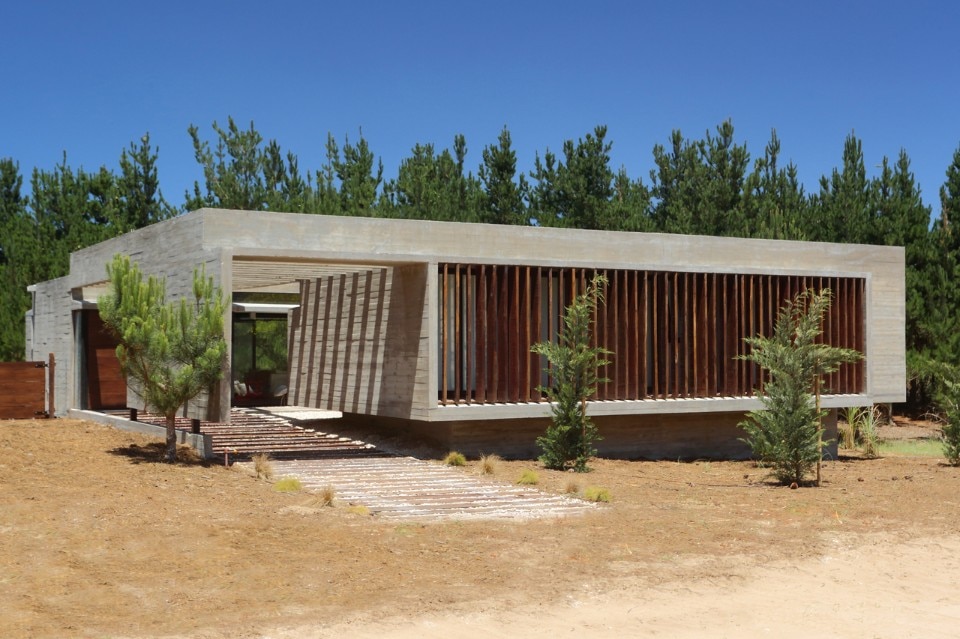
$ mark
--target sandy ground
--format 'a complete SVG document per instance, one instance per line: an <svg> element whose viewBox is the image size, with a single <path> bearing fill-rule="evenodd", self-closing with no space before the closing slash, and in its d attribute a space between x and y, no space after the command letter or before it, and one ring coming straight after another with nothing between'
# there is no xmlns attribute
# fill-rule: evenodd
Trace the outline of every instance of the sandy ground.
<svg viewBox="0 0 960 639"><path fill-rule="evenodd" d="M823 487L791 490L769 484L763 470L742 462L596 462L594 472L582 476L538 470L543 490L560 492L595 485L610 489L612 504L584 517L526 522L411 524L383 523L350 503L322 508L314 495L278 493L270 483L230 469L187 461L174 465L157 463L159 446L150 439L81 421L0 422L0 637L174 637L195 638L420 637L608 636L673 637L952 637L960 635L960 473L939 459L895 457L867 461L853 454L825 464ZM532 462L500 462L494 478L512 483ZM914 424L920 437L928 427Z"/></svg>
<svg viewBox="0 0 960 639"><path fill-rule="evenodd" d="M960 602L957 598L960 563L960 540L956 536L920 538L900 543L883 538L847 538L836 536L831 542L839 551L804 560L785 560L760 565L749 557L730 557L721 563L710 558L687 561L712 575L656 583L650 579L626 579L613 590L593 590L586 584L560 601L508 609L494 602L463 611L332 625L279 629L266 635L276 639L305 639L309 637L351 637L373 639L386 636L421 639L511 637L669 637L676 638L719 637L776 637L780 638L837 637L956 637L960 631ZM857 547L843 551L853 542Z"/></svg>

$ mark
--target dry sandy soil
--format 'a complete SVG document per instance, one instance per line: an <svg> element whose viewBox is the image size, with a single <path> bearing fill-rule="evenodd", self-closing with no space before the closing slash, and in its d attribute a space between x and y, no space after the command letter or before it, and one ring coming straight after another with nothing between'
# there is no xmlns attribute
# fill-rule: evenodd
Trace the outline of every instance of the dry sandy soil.
<svg viewBox="0 0 960 639"><path fill-rule="evenodd" d="M768 484L764 471L744 462L630 462L598 460L592 473L582 476L538 470L543 490L563 492L570 481L609 488L613 503L587 516L544 521L411 524L384 523L346 504L320 508L315 495L277 493L269 483L231 469L188 461L173 465L158 463L156 441L83 421L0 422L0 637L152 637L300 639L310 637L598 637L602 636L717 637L954 637L960 635L960 469L944 465L942 459L895 457L872 460L849 456L824 464L824 487L792 490ZM533 462L500 462L496 479L512 482ZM914 425L893 434L929 435L926 425Z"/></svg>

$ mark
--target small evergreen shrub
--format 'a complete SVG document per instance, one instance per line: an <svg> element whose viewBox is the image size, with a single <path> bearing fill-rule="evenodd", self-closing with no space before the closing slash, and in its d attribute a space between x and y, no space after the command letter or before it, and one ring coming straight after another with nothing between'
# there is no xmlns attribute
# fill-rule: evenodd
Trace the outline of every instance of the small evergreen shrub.
<svg viewBox="0 0 960 639"><path fill-rule="evenodd" d="M602 287L608 282L604 276L598 275L593 278L587 291L577 296L571 305L566 308L556 342L541 342L534 345L530 351L546 358L548 366L545 370L552 382L550 387L539 387L551 402L552 422L543 435L535 440L543 452L539 459L547 469L564 470L571 467L578 472L588 472L588 460L596 454L595 443L601 438L595 425L587 414L587 401L596 391L597 384L604 380L598 376L598 370L609 362L603 358L610 352L603 348L591 346L592 324L597 306L603 299Z"/></svg>
<svg viewBox="0 0 960 639"><path fill-rule="evenodd" d="M944 414L945 421L942 430L942 446L944 455L948 463L954 466L960 466L960 384L948 380L943 383L945 387L938 402Z"/></svg>
<svg viewBox="0 0 960 639"><path fill-rule="evenodd" d="M857 361L861 355L856 351L829 346L819 341L824 316L830 304L830 290L825 289L818 293L809 288L780 308L771 337L757 336L744 338L751 350L743 358L754 362L767 371L769 377L758 394L764 409L748 413L748 419L740 423L747 436L743 439L751 448L759 464L770 468L773 475L783 484L801 484L806 476L816 467L818 485L823 448L827 443L822 438L822 419L826 412L819 407L820 382L823 376L837 370L842 363Z"/></svg>

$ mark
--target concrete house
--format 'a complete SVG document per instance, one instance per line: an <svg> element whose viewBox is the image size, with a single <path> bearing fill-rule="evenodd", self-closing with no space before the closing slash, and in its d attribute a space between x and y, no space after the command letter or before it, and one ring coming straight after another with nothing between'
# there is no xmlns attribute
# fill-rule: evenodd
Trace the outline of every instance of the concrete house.
<svg viewBox="0 0 960 639"><path fill-rule="evenodd" d="M194 268L202 265L233 302L226 324L231 353L220 386L186 410L190 417L228 421L230 406L281 403L343 411L345 420L421 435L470 454L535 455L535 438L548 424L550 408L538 388L549 383L543 359L530 353L531 344L555 337L563 309L598 271L610 281L594 327L597 341L613 352L590 410L602 435L600 454L645 457L735 457L747 455L737 424L745 412L761 406L754 392L763 382L760 370L736 356L744 353L746 335L768 334L782 301L807 288L830 288L835 299L824 325L824 341L861 351L866 357L828 377L823 403L836 419L836 408L905 401L904 255L903 248L656 234L648 234L202 209L72 253L69 276L31 286L33 308L27 315L27 359L38 359L53 351L59 361L56 394L65 408L107 409L138 405L120 378L111 340L101 330L96 305L106 286L105 266L116 253L129 254L146 273L166 277L168 298L188 293Z"/></svg>

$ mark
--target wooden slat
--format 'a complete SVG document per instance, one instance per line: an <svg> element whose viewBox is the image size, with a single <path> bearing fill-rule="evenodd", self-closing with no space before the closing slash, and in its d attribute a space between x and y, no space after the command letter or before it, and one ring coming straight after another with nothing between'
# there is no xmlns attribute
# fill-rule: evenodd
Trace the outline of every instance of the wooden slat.
<svg viewBox="0 0 960 639"><path fill-rule="evenodd" d="M679 273L670 273L670 289L671 293L670 302L670 309L672 322L668 323L668 332L672 324L672 334L667 342L670 346L670 353L667 360L672 369L672 376L667 376L671 381L671 396L675 398L679 397L679 363L680 359L679 348L679 320L680 310L678 285Z"/></svg>
<svg viewBox="0 0 960 639"><path fill-rule="evenodd" d="M651 278L652 313L651 318L653 361L652 371L653 375L653 390L652 394L654 398L661 398L661 376L660 367L662 358L660 352L660 338L663 312L660 297L660 273L654 272Z"/></svg>
<svg viewBox="0 0 960 639"><path fill-rule="evenodd" d="M466 274L470 266L461 264L454 264L455 273L453 297L455 320L455 336L454 346L456 350L454 354L454 401L457 405L466 403L469 392L468 380L467 349L468 341L467 336L469 320L467 308L467 297L468 287Z"/></svg>
<svg viewBox="0 0 960 639"><path fill-rule="evenodd" d="M476 383L475 376L476 367L475 360L475 354L476 298L475 291L476 283L473 265L467 265L465 273L464 298L466 325L465 368L465 380L466 401L468 405L474 403Z"/></svg>
<svg viewBox="0 0 960 639"><path fill-rule="evenodd" d="M509 384L509 394L511 402L518 402L520 397L521 359L521 330L522 312L520 298L520 283L521 267L512 265L511 290L510 337L511 344Z"/></svg>
<svg viewBox="0 0 960 639"><path fill-rule="evenodd" d="M637 343L637 336L639 317L636 310L635 291L633 287L636 271L624 270L621 287L622 303L620 314L622 324L620 330L625 358L623 370L623 382L621 398L626 400L639 399L639 395L635 391L636 381L638 376L640 352Z"/></svg>
<svg viewBox="0 0 960 639"><path fill-rule="evenodd" d="M449 264L442 264L441 269L440 303L442 320L441 319L440 368L439 391L440 397L440 401L443 405L448 403L448 387L447 383L448 371L448 328L450 324L448 298L449 283L448 285L449 269Z"/></svg>
<svg viewBox="0 0 960 639"><path fill-rule="evenodd" d="M648 292L648 273L643 271L642 289L638 273L635 282L636 286L640 289L637 296L638 312L641 315L638 330L637 345L642 356L638 360L638 397L644 399L649 398L648 385L648 372L647 363L650 359L651 353L648 349L649 321L649 308L650 300Z"/></svg>
<svg viewBox="0 0 960 639"><path fill-rule="evenodd" d="M849 290L850 278L843 278L840 285L841 291L841 299L839 300L838 309L842 309L842 325L841 348L850 348L852 344L851 333L851 320ZM845 392L848 387L849 375L849 365L844 364L838 369L834 386L837 390L834 392Z"/></svg>
<svg viewBox="0 0 960 639"><path fill-rule="evenodd" d="M476 347L475 402L482 404L486 402L487 347L487 334L486 265L480 265L477 270L477 276L475 292L476 323L475 334Z"/></svg>
<svg viewBox="0 0 960 639"><path fill-rule="evenodd" d="M501 266L491 266L491 274L489 296L489 327L490 339L488 368L489 372L487 391L488 402L495 403L500 402L499 389L499 372L501 355L500 340L500 328L502 320L499 314L500 307L499 300L499 283Z"/></svg>
<svg viewBox="0 0 960 639"><path fill-rule="evenodd" d="M630 316L633 320L631 325L633 329L631 336L633 340L633 346L631 350L633 354L633 365L631 370L633 371L632 384L628 389L630 397L634 399L645 399L647 394L646 381L647 357L646 352L646 345L643 341L641 331L646 321L646 308L640 301L640 292L639 287L640 273L636 271L630 271ZM643 311L643 318L639 315Z"/></svg>
<svg viewBox="0 0 960 639"><path fill-rule="evenodd" d="M688 332L690 328L689 313L689 293L687 284L689 274L685 272L677 273L678 309L678 356L679 379L678 390L680 397L686 398L690 396L689 381L689 345Z"/></svg>
<svg viewBox="0 0 960 639"><path fill-rule="evenodd" d="M524 402L529 402L531 397L530 388L530 370L531 326L532 320L531 311L532 295L530 266L525 266L523 274L523 307L521 332L522 338L518 355L521 367L521 377L519 382L520 400Z"/></svg>

